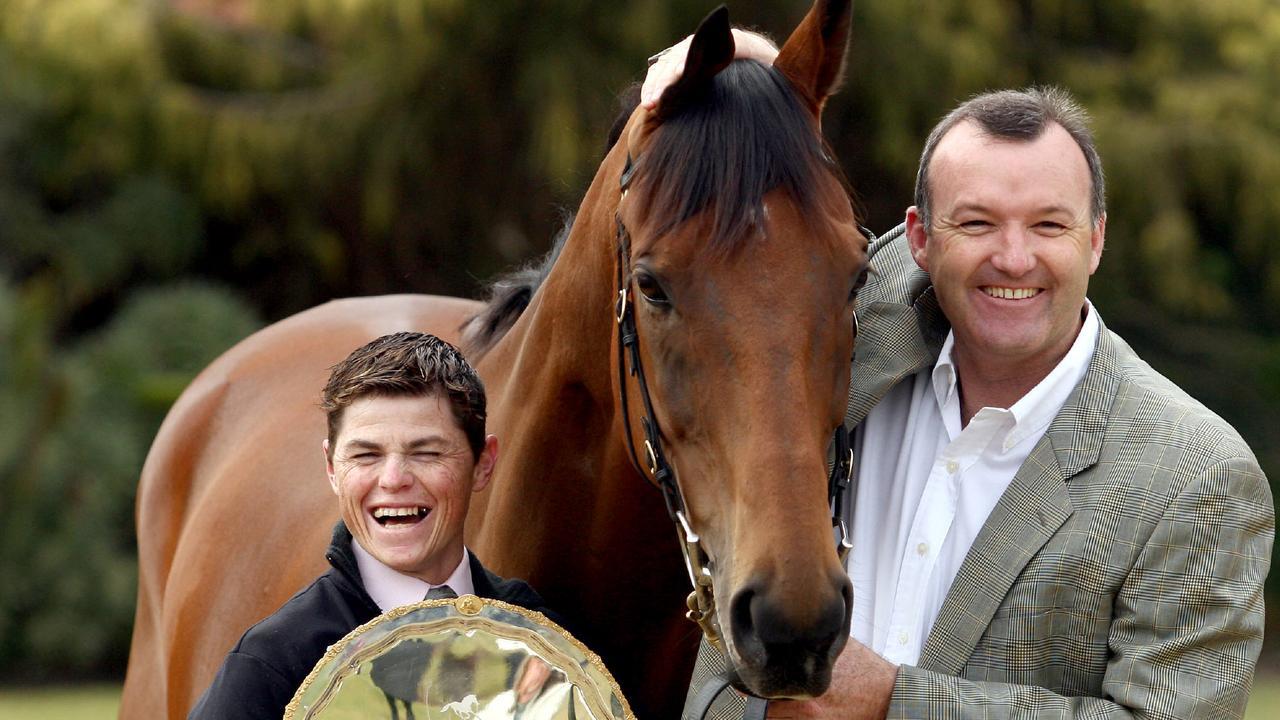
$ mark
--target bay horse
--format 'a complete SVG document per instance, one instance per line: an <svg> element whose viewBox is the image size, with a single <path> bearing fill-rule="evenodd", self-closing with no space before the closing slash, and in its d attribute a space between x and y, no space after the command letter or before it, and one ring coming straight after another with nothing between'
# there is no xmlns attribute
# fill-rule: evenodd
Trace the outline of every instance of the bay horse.
<svg viewBox="0 0 1280 720"><path fill-rule="evenodd" d="M854 333L853 297L866 275L866 240L858 229L846 185L820 134L820 111L843 71L850 3L818 0L785 44L773 66L733 59L733 39L722 7L695 32L684 74L653 108L631 111L538 286L490 307L468 300L402 295L331 302L274 324L238 344L200 374L171 409L147 457L138 492L139 596L121 718L183 718L240 634L324 570L322 552L339 511L324 479L318 395L331 366L375 336L403 329L427 330L464 347L488 388L490 431L499 437L500 455L493 483L472 501L467 543L496 573L527 578L611 668L640 719L678 717L699 632L682 617L690 587L664 500L645 468L650 438L677 473L680 517L702 541L691 550L721 609L706 620L722 640L745 688L769 697L821 694L849 631L850 586L833 544L826 465L830 438L843 419ZM629 341L648 381L643 393L619 342ZM630 312L630 330L619 330L619 309Z"/></svg>

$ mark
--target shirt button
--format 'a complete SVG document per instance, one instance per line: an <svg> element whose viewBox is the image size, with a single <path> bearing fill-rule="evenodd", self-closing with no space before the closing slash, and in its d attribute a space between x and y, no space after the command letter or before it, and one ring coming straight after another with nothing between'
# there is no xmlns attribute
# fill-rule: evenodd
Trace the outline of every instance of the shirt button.
<svg viewBox="0 0 1280 720"><path fill-rule="evenodd" d="M955 474L958 470L958 464L955 460L951 460L946 462L946 469L949 474Z"/></svg>
<svg viewBox="0 0 1280 720"><path fill-rule="evenodd" d="M924 542L920 542L916 547L916 551L918 555L923 556L928 552L928 544Z"/></svg>
<svg viewBox="0 0 1280 720"><path fill-rule="evenodd" d="M908 634L904 631L899 633L898 637L898 641L900 645L904 645L908 643L909 638Z"/></svg>

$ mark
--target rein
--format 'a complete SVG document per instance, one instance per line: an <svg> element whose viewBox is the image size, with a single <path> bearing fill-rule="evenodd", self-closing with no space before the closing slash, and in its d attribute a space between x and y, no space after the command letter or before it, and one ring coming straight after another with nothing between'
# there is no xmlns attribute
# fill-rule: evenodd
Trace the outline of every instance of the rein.
<svg viewBox="0 0 1280 720"><path fill-rule="evenodd" d="M630 235L621 218L621 202L615 214L617 255L617 295L615 317L619 327L617 348L620 403L628 449L634 466L644 476L646 468L651 481L662 493L670 519L674 523L692 590L687 599L687 618L697 623L708 641L718 648L721 636L715 622L716 609L710 558L702 548L700 538L689 522L686 504L674 469L668 462L662 447L661 435L643 367L633 301L629 283ZM842 497L850 485L853 457L848 431L841 422L833 434L833 461L828 481L828 498L837 553L843 565L851 548L845 523L841 516ZM643 414L639 422L644 435L644 465L640 460L633 435L627 388L627 375L635 377L643 405ZM629 152L620 179L621 200L625 198L637 167Z"/></svg>

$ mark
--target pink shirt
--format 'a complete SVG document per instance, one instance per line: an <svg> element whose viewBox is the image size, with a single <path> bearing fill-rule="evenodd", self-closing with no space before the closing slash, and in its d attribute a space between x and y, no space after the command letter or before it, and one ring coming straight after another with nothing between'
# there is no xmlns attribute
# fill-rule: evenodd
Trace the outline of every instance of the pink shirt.
<svg viewBox="0 0 1280 720"><path fill-rule="evenodd" d="M352 545L365 590L383 612L421 601L433 586L425 581L399 572L378 561L353 538ZM474 594L474 590L469 561L469 551L464 547L462 560L445 582L457 595Z"/></svg>

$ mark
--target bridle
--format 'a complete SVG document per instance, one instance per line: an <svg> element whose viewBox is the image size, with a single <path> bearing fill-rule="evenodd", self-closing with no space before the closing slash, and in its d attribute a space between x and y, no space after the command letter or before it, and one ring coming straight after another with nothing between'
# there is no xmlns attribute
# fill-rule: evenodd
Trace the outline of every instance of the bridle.
<svg viewBox="0 0 1280 720"><path fill-rule="evenodd" d="M642 475L646 474L662 493L668 514L675 526L692 590L687 599L687 618L697 623L709 642L718 647L720 639L715 620L716 609L710 560L689 521L684 497L675 472L664 453L658 424L642 363L632 295L629 291L630 237L621 216L621 200L625 198L637 166L629 152L620 179L621 199L616 213L617 277L617 296L615 315L618 326L618 384L625 435L632 462ZM841 423L833 433L833 459L828 482L828 498L837 553L843 565L851 548L846 525L841 516L842 498L850 483L853 459L848 430ZM641 463L634 440L628 403L627 374L635 377L643 404L643 415L640 420L644 436L645 463Z"/></svg>

